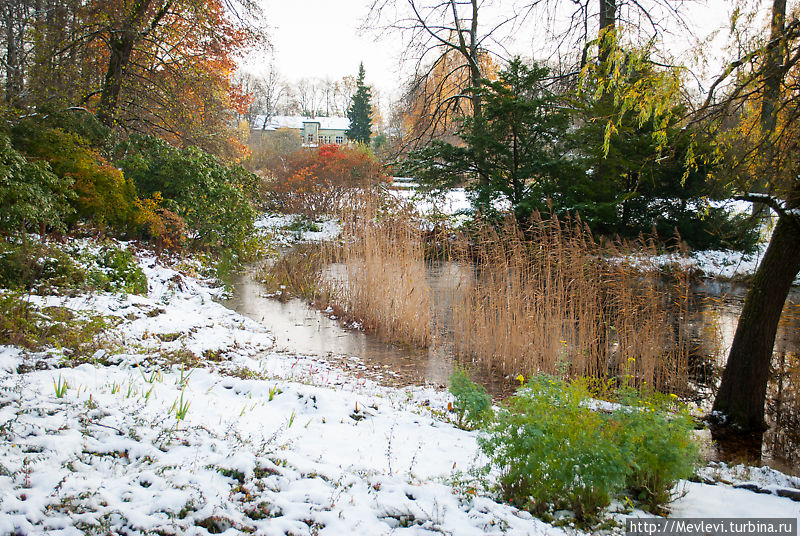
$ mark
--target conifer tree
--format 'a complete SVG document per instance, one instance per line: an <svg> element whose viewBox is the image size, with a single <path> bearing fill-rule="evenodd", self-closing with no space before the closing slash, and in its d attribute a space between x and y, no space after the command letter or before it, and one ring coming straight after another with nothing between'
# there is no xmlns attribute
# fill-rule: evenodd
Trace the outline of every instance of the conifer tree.
<svg viewBox="0 0 800 536"><path fill-rule="evenodd" d="M356 142L365 144L369 143L371 134L371 118L373 110L370 102L371 96L371 89L364 84L365 74L365 70L362 62L359 67L359 71L356 83L356 93L353 97L347 115L350 121L350 127L346 134L349 139Z"/></svg>

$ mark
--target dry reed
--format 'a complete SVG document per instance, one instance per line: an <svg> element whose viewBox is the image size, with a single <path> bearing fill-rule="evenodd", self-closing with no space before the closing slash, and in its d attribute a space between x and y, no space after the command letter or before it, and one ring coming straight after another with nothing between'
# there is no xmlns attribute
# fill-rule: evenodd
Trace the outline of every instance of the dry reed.
<svg viewBox="0 0 800 536"><path fill-rule="evenodd" d="M298 244L292 249L282 255L272 263L263 266L258 275L260 280L270 292L277 293L283 300L293 295L313 300L321 299L322 283L321 274L327 260L324 249L318 243Z"/></svg>
<svg viewBox="0 0 800 536"><path fill-rule="evenodd" d="M543 372L564 377L618 377L625 383L641 387L646 384L664 390L685 391L687 379L688 340L680 319L687 311L689 291L687 275L679 272L667 283L660 272L652 266L643 266L641 260L655 253L652 244L642 250L637 262L627 262L617 248L599 245L579 220L561 222L557 218L547 219L535 215L526 234L521 231L516 221L509 219L499 228L483 225L471 237L463 237L459 255L476 263L476 277L468 284L462 286L454 300L453 323L455 347L461 356L477 359L510 374Z"/></svg>
<svg viewBox="0 0 800 536"><path fill-rule="evenodd" d="M431 289L426 278L424 256L425 249L422 231L410 207L395 200L373 193L362 193L351 198L351 208L342 214L342 233L338 245L329 251L330 270L323 280L323 286L331 302L343 308L348 316L362 323L365 329L376 332L384 340L423 347L431 343L432 323Z"/></svg>

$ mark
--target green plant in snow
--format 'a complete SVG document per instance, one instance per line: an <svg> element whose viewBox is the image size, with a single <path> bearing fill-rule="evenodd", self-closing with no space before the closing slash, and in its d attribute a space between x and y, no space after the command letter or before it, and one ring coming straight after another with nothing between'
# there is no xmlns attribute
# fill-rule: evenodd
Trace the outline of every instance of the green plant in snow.
<svg viewBox="0 0 800 536"><path fill-rule="evenodd" d="M321 230L320 226L315 222L304 218L300 218L293 221L284 227L286 230L294 233L298 239L302 233L307 232L320 232Z"/></svg>
<svg viewBox="0 0 800 536"><path fill-rule="evenodd" d="M276 384L271 388L269 389L268 396L268 401L272 401L276 395L281 393L282 392L279 388L277 384Z"/></svg>
<svg viewBox="0 0 800 536"><path fill-rule="evenodd" d="M170 412L175 411L176 418L180 421L184 420L185 417L189 409L191 403L188 400L184 402L184 394L185 390L182 388L180 395L180 399L174 402Z"/></svg>
<svg viewBox="0 0 800 536"><path fill-rule="evenodd" d="M100 290L110 292L122 292L141 295L146 293L148 289L147 280L133 253L109 243L103 244L101 252L96 255L87 253L76 248L63 249L57 244L46 243L24 240L20 242L10 241L0 241L0 286L7 288L27 290L34 288L40 293L56 292L66 290Z"/></svg>
<svg viewBox="0 0 800 536"><path fill-rule="evenodd" d="M470 380L467 370L457 366L450 377L450 391L456 399L453 407L457 417L456 425L460 428L469 429L474 429L491 420L492 414L492 402L490 397L483 386L475 384Z"/></svg>
<svg viewBox="0 0 800 536"><path fill-rule="evenodd" d="M156 381L161 382L163 378L161 371L155 368L149 375L146 375L144 371L140 367L140 372L145 382L153 385Z"/></svg>
<svg viewBox="0 0 800 536"><path fill-rule="evenodd" d="M62 378L59 374L58 381L54 380L53 383L55 394L57 398L62 398L65 396L69 386L66 380L62 380Z"/></svg>
<svg viewBox="0 0 800 536"><path fill-rule="evenodd" d="M0 344L18 345L33 350L42 350L48 348L54 348L62 350L65 360L72 364L77 364L92 361L96 352L101 349L111 350L114 346L109 340L108 329L119 321L98 315L85 319L76 317L74 313L67 309L59 307L48 307L40 309L29 302L24 294L16 292L7 292L0 295Z"/></svg>
<svg viewBox="0 0 800 536"><path fill-rule="evenodd" d="M496 414L480 444L495 466L501 468L500 484L506 499L541 516L555 509L571 509L579 521L591 522L611 499L633 497L653 512L672 499L670 492L677 480L691 476L698 460L698 448L692 437L692 421L687 412L679 407L674 396L652 395L645 397L635 390L623 388L620 408L611 415L594 411L589 406L590 394L586 386L592 383L580 379L571 383L540 374L531 378Z"/></svg>
<svg viewBox="0 0 800 536"><path fill-rule="evenodd" d="M185 365L182 364L180 370L180 377L176 381L176 385L180 386L182 390L185 389L189 379L194 370L195 369L191 369L187 374L186 370Z"/></svg>
<svg viewBox="0 0 800 536"><path fill-rule="evenodd" d="M110 291L119 291L132 294L145 295L148 290L147 278L140 267L134 254L127 250L113 247L104 250L97 258L97 264L105 277L106 283L97 287Z"/></svg>
<svg viewBox="0 0 800 536"><path fill-rule="evenodd" d="M627 491L637 500L645 504L651 512L658 513L660 506L672 500L672 489L679 479L690 478L701 458L698 447L692 436L694 423L685 408L676 407L677 399L666 404L656 396L645 398L640 397L622 402L627 404L613 414L612 419L619 423L617 441L625 456L628 467L626 482Z"/></svg>
<svg viewBox="0 0 800 536"><path fill-rule="evenodd" d="M480 439L480 445L496 466L502 468L500 483L505 497L518 507L527 509L541 516L551 508L572 510L579 521L592 521L597 514L625 484L626 468L624 455L614 440L617 427L605 417L586 408L581 404L587 397L586 391L577 385L568 385L558 379L547 376L538 376L530 379L528 383L506 402L506 407L497 413L486 437Z"/></svg>

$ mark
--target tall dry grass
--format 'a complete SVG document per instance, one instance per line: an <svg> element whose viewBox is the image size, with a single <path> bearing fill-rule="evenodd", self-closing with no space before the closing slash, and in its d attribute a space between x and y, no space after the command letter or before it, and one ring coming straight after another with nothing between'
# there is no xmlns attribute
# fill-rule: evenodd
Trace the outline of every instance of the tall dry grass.
<svg viewBox="0 0 800 536"><path fill-rule="evenodd" d="M425 245L421 228L409 205L373 192L352 194L349 209L341 213L342 231L339 243L328 251L328 259L333 268L322 281L323 291L330 301L342 308L347 316L357 320L368 330L374 331L384 340L423 347L431 344L432 330L432 315L431 290L425 274Z"/></svg>
<svg viewBox="0 0 800 536"><path fill-rule="evenodd" d="M488 364L510 374L543 372L564 377L589 376L603 378L616 375L626 383L640 387L646 384L661 389L684 392L687 383L689 343L680 319L687 313L689 295L688 276L680 271L667 278L644 260L655 253L655 246L639 244L636 261L625 261L618 246L603 246L595 241L585 225L578 220L562 221L535 216L525 233L511 217L499 229L485 224L463 238L456 254L463 260L475 262L477 276L461 287L454 300L453 325L455 348L460 355Z"/></svg>
<svg viewBox="0 0 800 536"><path fill-rule="evenodd" d="M438 315L439 319L449 316L450 326L433 326L435 306L425 264L426 240L430 238L410 207L399 201L374 193L352 191L341 217L342 232L338 241L319 250L298 251L270 266L271 280L319 303L323 307L331 305L344 317L358 322L387 341L424 347L431 345L435 333L446 335L458 355L513 375L543 372L564 377L618 378L630 385L684 393L688 390L690 342L689 302L691 294L688 275L679 269L667 276L649 260L658 252L653 244L599 244L580 220L534 217L524 232L512 217L499 226L485 225L472 228L469 233L446 233L446 244L438 249L473 275L461 275L451 289L452 315Z"/></svg>

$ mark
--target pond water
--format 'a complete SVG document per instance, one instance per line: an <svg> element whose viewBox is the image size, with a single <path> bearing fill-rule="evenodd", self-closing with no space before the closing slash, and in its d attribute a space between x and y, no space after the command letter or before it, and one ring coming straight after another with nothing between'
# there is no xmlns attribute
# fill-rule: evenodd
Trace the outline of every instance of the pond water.
<svg viewBox="0 0 800 536"><path fill-rule="evenodd" d="M321 357L380 378L382 382L393 385L424 384L445 387L457 361L445 332L434 334L434 343L427 350L384 343L373 335L345 327L331 314L313 308L301 299L280 300L266 295L263 287L248 273L241 273L234 281L234 293L226 305L240 313L262 323L274 334L276 351ZM715 444L711 457L737 462L763 463L792 474L800 473L800 345L800 290L794 290L785 309L776 343L773 380L770 385L767 417L771 427L766 433L747 442L714 436ZM693 351L700 365L696 373L706 387L699 389L701 403L710 408L713 386L724 366L747 289L746 285L714 281L699 281L693 286L692 310L685 320L692 338ZM428 267L427 275L434 295L436 330L448 329L453 289L467 277L472 277L469 269L455 263L434 263ZM472 363L471 375L495 397L504 397L513 392L516 380Z"/></svg>
<svg viewBox="0 0 800 536"><path fill-rule="evenodd" d="M312 307L303 300L295 298L281 300L269 295L249 272L237 274L233 283L234 291L226 306L265 325L275 336L275 351L315 356L338 361L352 361L364 364L369 370L381 372L385 382L397 385L430 385L445 387L456 363L452 349L445 342L441 333L434 339L438 342L425 349L385 343L374 335L344 327L336 317ZM428 273L437 306L437 325L448 325L450 286L457 285L464 273L456 264L439 264L429 268ZM512 391L511 382L484 372L477 378L493 395L508 394Z"/></svg>

